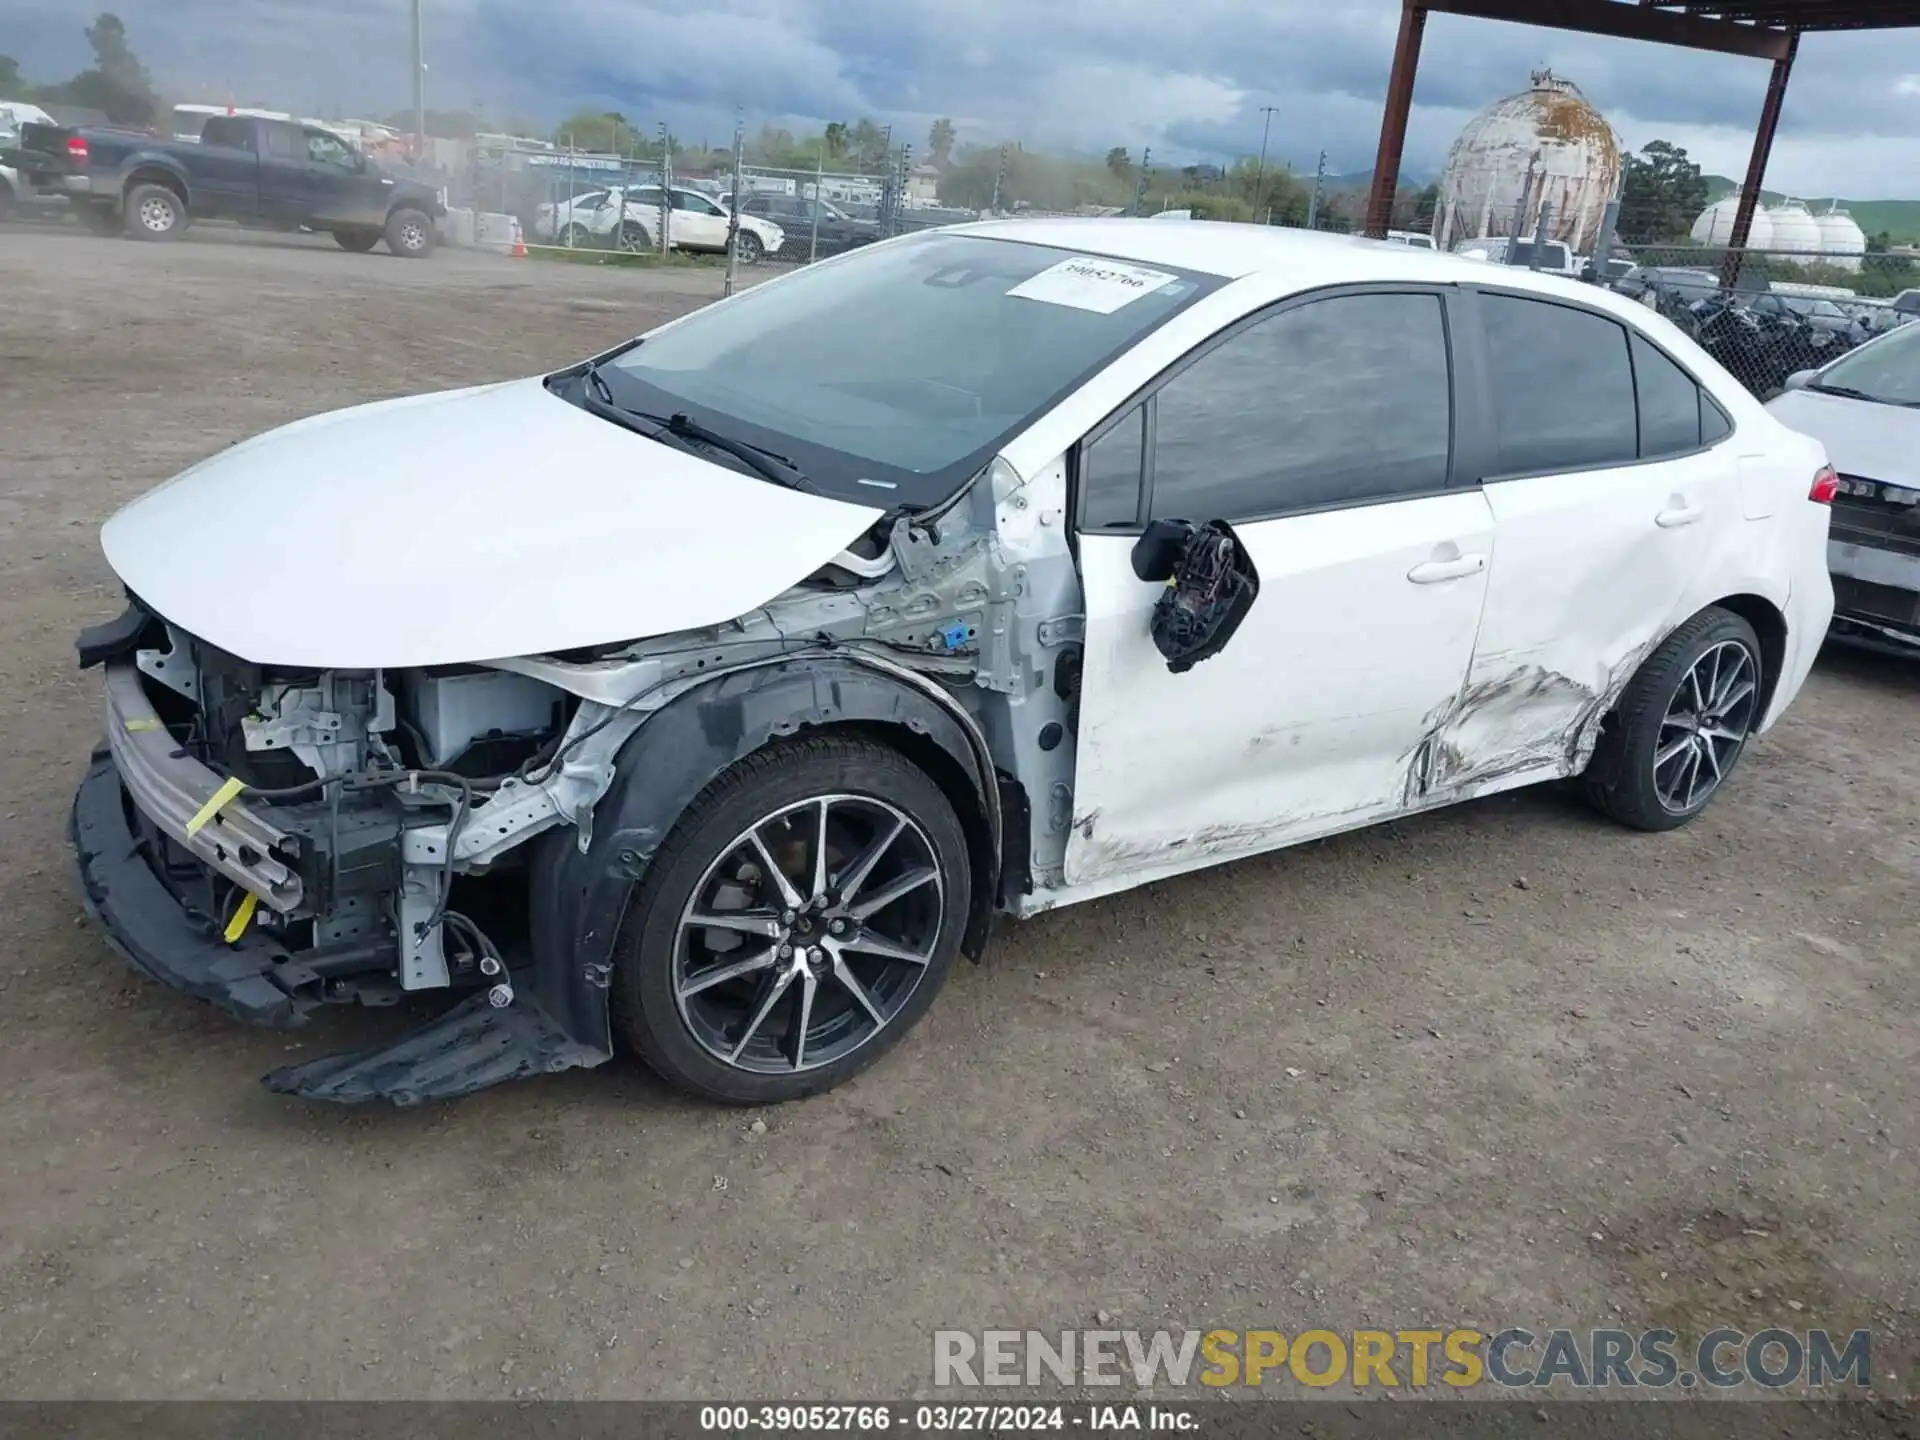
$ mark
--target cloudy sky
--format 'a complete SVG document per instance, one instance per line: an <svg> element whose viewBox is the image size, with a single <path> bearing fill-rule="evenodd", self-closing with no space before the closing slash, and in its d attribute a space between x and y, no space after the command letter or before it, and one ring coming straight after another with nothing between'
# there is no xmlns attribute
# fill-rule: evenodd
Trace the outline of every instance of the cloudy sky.
<svg viewBox="0 0 1920 1440"><path fill-rule="evenodd" d="M665 119L682 136L724 143L740 105L750 122L804 127L868 114L920 139L934 116L954 117L963 139L1104 152L1110 145L1153 146L1156 162L1230 158L1259 150L1264 106L1273 106L1271 156L1307 169L1323 147L1336 173L1370 168L1399 9L1397 0L428 0L428 104L551 121L584 105L612 107L648 124ZM1410 171L1435 174L1453 137L1476 108L1525 86L1529 71L1544 64L1578 82L1634 148L1658 137L1682 143L1710 171L1739 176L1766 85L1766 63L1443 16L1431 18L1407 151ZM406 0L115 0L137 48L172 98L236 99L326 115L393 111L408 101ZM1920 31L1810 37L1804 43L1767 184L1796 194L1920 199ZM31 78L61 78L86 64L85 4L13 0L1 42Z"/></svg>

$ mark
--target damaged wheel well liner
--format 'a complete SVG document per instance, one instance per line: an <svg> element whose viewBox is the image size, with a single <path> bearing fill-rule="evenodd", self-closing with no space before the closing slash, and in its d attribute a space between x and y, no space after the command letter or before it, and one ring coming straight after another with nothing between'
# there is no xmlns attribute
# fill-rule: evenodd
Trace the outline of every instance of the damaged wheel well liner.
<svg viewBox="0 0 1920 1440"><path fill-rule="evenodd" d="M612 786L597 804L589 849L582 855L575 829L552 830L535 842L529 893L536 964L532 987L541 1004L574 1041L611 1051L608 995L617 938L634 890L685 809L714 778L733 764L778 739L825 729L853 732L895 747L925 771L951 800L967 834L973 873L973 903L964 942L965 953L977 958L987 938L999 873L1000 816L996 780L978 733L955 702L939 700L911 680L846 654L787 659L717 677L677 697L646 721L620 753Z"/></svg>

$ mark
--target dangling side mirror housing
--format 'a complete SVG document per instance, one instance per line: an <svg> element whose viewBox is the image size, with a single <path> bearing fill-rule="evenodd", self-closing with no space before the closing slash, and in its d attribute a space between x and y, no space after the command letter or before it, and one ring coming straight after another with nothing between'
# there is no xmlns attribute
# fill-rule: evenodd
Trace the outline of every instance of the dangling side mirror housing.
<svg viewBox="0 0 1920 1440"><path fill-rule="evenodd" d="M1150 632L1171 673L1180 674L1220 652L1236 632L1258 595L1260 581L1250 555L1226 521L1216 520L1197 527L1178 521L1153 522L1132 552L1136 575L1147 581L1165 580L1166 587L1152 612Z"/></svg>

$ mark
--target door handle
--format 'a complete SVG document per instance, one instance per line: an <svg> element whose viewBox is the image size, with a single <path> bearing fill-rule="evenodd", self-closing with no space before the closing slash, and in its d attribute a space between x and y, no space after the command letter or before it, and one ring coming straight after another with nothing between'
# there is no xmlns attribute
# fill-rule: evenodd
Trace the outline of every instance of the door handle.
<svg viewBox="0 0 1920 1440"><path fill-rule="evenodd" d="M1449 560L1425 562L1414 567L1409 571L1407 577L1410 582L1421 585L1441 583L1480 573L1486 569L1488 556L1482 554L1471 554Z"/></svg>
<svg viewBox="0 0 1920 1440"><path fill-rule="evenodd" d="M1680 501L1659 512L1655 518L1657 525L1664 529L1678 528L1696 523L1704 517L1704 510L1700 507Z"/></svg>

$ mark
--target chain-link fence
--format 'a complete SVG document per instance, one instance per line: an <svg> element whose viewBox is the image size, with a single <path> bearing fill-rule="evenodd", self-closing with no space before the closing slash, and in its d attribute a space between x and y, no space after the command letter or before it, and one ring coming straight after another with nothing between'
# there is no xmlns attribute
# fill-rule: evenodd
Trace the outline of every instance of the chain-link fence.
<svg viewBox="0 0 1920 1440"><path fill-rule="evenodd" d="M1608 286L1676 322L1757 396L1770 399L1797 372L1818 368L1870 339L1920 315L1920 256L1894 252L1862 254L1743 250L1694 245L1645 245L1616 249L1600 274L1590 262L1582 266L1583 278Z"/></svg>

